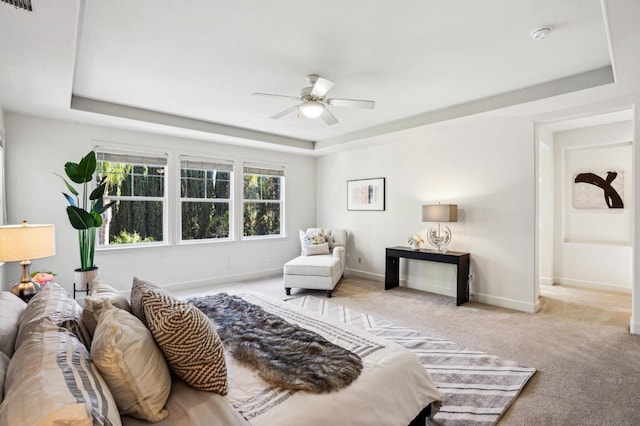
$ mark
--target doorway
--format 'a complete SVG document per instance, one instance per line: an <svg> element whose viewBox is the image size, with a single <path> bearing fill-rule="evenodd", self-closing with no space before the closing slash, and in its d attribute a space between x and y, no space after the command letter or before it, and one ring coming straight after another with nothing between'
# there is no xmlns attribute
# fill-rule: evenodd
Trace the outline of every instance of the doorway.
<svg viewBox="0 0 640 426"><path fill-rule="evenodd" d="M537 207L538 277L534 290L540 311L563 309L569 314L604 322L613 321L618 325L625 316L627 328L631 314L633 271L633 188L632 167L633 111L625 110L617 112L571 120L536 125L537 154L538 158ZM609 171L616 172L617 188L624 203L623 208L612 209L608 206L581 204L582 180L577 177L586 172L606 178ZM604 192L600 188L592 193Z"/></svg>

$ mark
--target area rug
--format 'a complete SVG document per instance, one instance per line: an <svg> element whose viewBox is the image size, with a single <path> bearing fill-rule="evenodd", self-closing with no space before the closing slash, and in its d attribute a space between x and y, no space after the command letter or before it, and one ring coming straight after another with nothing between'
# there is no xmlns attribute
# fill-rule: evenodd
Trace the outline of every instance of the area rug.
<svg viewBox="0 0 640 426"><path fill-rule="evenodd" d="M328 318L363 329L373 334L406 347L415 353L444 396L444 403L431 424L448 426L477 425L494 425L515 400L526 383L532 377L536 370L486 353L462 348L450 341L427 337L423 333L405 327L397 326L386 320L377 319L370 315L347 308L324 299L308 296L290 298L287 302L322 315Z"/></svg>

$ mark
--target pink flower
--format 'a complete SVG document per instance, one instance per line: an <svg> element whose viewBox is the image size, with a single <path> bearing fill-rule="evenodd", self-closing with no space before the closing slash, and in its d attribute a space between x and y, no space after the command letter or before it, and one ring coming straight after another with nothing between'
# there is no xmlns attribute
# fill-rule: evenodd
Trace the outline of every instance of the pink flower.
<svg viewBox="0 0 640 426"><path fill-rule="evenodd" d="M33 277L34 281L42 285L47 284L53 281L55 277L51 274L45 273L38 273Z"/></svg>

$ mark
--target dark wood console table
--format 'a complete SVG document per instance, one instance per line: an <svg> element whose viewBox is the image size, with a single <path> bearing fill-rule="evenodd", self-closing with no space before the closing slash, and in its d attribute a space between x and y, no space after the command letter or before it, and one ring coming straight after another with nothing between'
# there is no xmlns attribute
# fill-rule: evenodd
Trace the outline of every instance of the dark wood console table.
<svg viewBox="0 0 640 426"><path fill-rule="evenodd" d="M403 258L428 261L453 264L457 265L457 291L456 304L458 307L469 300L469 289L468 280L469 276L470 254L468 253L451 251L441 252L434 250L425 250L427 249L414 250L407 247L394 247L386 248L385 290L399 286L399 259Z"/></svg>

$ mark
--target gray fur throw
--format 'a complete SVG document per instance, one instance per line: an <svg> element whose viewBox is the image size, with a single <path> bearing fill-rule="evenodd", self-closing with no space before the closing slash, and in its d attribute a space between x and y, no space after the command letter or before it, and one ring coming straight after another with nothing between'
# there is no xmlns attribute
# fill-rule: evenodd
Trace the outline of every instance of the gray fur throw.
<svg viewBox="0 0 640 426"><path fill-rule="evenodd" d="M346 387L359 376L362 369L362 361L357 355L328 341L318 334L291 323L237 296L220 293L215 295L190 299L189 302L204 312L214 324L225 348L237 359L254 367L265 381L275 386L289 390L301 390L317 393L330 392Z"/></svg>

